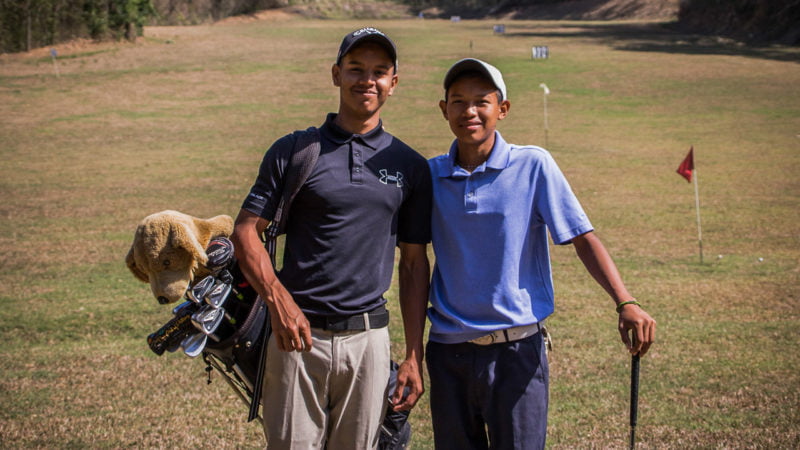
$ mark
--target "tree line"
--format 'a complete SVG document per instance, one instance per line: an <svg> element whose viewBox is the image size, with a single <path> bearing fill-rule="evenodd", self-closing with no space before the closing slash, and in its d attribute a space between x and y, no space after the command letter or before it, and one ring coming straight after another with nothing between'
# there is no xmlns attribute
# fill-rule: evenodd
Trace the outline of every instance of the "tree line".
<svg viewBox="0 0 800 450"><path fill-rule="evenodd" d="M800 0L683 0L680 5L678 21L685 30L730 36L743 41L756 42L772 42L787 45L800 45Z"/></svg>
<svg viewBox="0 0 800 450"><path fill-rule="evenodd" d="M148 18L156 14L151 0L0 0L0 51L7 52L25 51L34 48L82 37L97 39L122 38L133 40L142 33L142 28Z"/></svg>
<svg viewBox="0 0 800 450"><path fill-rule="evenodd" d="M71 40L77 38L134 40L141 35L144 24L194 24L218 20L235 15L252 13L260 10L297 4L321 2L334 2L338 0L0 0L0 52L18 52ZM800 44L800 0L681 0L678 21L689 30L729 35L745 40L775 41L791 45ZM557 2L566 0L352 0L358 2L393 2L408 5L413 12L436 6L443 11L471 11L475 16L489 15L518 7Z"/></svg>
<svg viewBox="0 0 800 450"><path fill-rule="evenodd" d="M173 23L198 23L285 5L289 0L0 0L0 52L19 52L80 38L88 38L97 40L114 39L124 39L135 41L142 33L144 24Z"/></svg>

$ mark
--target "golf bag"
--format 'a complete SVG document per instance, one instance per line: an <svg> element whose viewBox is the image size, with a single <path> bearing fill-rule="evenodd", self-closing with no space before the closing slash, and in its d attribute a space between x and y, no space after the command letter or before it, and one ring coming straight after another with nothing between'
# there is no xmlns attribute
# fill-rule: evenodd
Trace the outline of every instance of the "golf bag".
<svg viewBox="0 0 800 450"><path fill-rule="evenodd" d="M210 341L202 353L203 358L207 365L206 371L216 369L248 407L253 407L252 403L263 344L270 331L269 314L265 303L259 299L256 293L246 280L234 261L231 270L233 288L230 295L236 300L230 302L235 305L229 314L234 323L228 334L219 336L219 341Z"/></svg>
<svg viewBox="0 0 800 450"><path fill-rule="evenodd" d="M262 350L270 331L269 313L265 304L246 280L233 257L229 263L215 274L210 275L187 288L187 300L173 310L174 318L148 337L148 344L153 352L160 355L167 351L175 352L181 347L187 355L193 357L200 355L206 363L209 383L213 371L217 371L237 395L247 406L258 411L259 404L252 404L258 385L257 380L262 361ZM405 449L410 440L411 432L407 411L394 411L387 396L387 410L380 431L379 450ZM392 360L387 392L392 395L396 387L397 364ZM230 241L225 237L212 240L206 253L213 253L212 248L222 246L232 248ZM214 301L212 293L217 292L214 286L230 286L225 298Z"/></svg>
<svg viewBox="0 0 800 450"><path fill-rule="evenodd" d="M181 348L190 357L202 356L207 365L210 384L210 372L216 369L247 405L251 405L258 368L262 342L269 331L269 318L265 303L259 300L256 292L245 279L233 257L233 246L229 238L219 237L212 240L206 250L209 260L210 275L190 285L185 294L186 301L173 310L173 318L146 339L153 353L160 355L167 351L173 352Z"/></svg>
<svg viewBox="0 0 800 450"><path fill-rule="evenodd" d="M212 371L217 371L246 405L250 408L249 421L264 414L263 407L259 415L260 393L266 356L266 344L271 331L268 309L247 281L236 262L232 243L226 237L212 239L206 251L209 258L207 265L212 274L188 287L186 295L188 300L173 310L174 318L148 337L149 346L158 356L166 350L174 351L181 347L191 358L202 354L210 384ZM296 133L297 140L287 172L281 199L274 219L265 231L264 244L275 267L276 237L284 233L290 204L316 163L320 148L320 137L317 129L311 128ZM387 396L387 409L380 431L379 450L397 450L406 448L410 440L411 432L407 411L395 412ZM387 390L390 397L395 390L398 365L392 360Z"/></svg>

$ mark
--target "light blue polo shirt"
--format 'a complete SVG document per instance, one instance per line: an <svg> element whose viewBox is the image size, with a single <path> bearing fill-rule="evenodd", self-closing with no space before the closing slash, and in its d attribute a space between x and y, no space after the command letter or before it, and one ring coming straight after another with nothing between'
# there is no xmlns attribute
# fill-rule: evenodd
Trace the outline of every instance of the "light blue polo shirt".
<svg viewBox="0 0 800 450"><path fill-rule="evenodd" d="M428 316L432 324L429 340L442 343L464 342L497 330L536 323L550 315L554 309L553 287L547 237L548 229L555 244L567 244L575 237L593 230L592 226L564 176L550 154L540 147L508 145L497 131L494 147L487 161L470 174L455 164L457 144L453 143L448 154L429 159L433 184L432 241L436 259L431 286Z"/></svg>

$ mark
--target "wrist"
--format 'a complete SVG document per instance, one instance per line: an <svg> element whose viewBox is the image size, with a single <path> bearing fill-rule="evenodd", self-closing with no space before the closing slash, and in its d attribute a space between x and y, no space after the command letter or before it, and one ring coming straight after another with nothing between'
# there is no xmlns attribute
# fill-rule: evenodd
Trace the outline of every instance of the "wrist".
<svg viewBox="0 0 800 450"><path fill-rule="evenodd" d="M413 363L416 366L420 366L422 362L423 358L423 352L419 350L407 350L405 357L405 362Z"/></svg>
<svg viewBox="0 0 800 450"><path fill-rule="evenodd" d="M618 303L616 307L616 311L618 314L622 312L623 308L628 305L635 305L641 308L641 304L635 299Z"/></svg>

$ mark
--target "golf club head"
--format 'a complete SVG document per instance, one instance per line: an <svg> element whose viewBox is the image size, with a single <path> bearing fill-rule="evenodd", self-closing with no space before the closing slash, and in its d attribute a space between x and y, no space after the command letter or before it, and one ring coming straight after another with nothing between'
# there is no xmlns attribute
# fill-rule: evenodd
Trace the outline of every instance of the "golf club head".
<svg viewBox="0 0 800 450"><path fill-rule="evenodd" d="M212 273L216 273L227 267L233 259L234 253L234 248L232 243L227 237L218 237L211 240L206 250L206 252L208 259L206 266Z"/></svg>
<svg viewBox="0 0 800 450"><path fill-rule="evenodd" d="M193 314L191 319L194 326L206 335L212 335L218 328L224 317L224 309L214 307L210 305L205 305L198 311Z"/></svg>
<svg viewBox="0 0 800 450"><path fill-rule="evenodd" d="M175 307L172 311L173 315L179 315L185 310L191 306L196 306L196 304L192 301L184 301L184 302Z"/></svg>
<svg viewBox="0 0 800 450"><path fill-rule="evenodd" d="M225 283L229 284L233 284L234 280L234 278L230 271L227 269L222 269L217 275L217 279Z"/></svg>
<svg viewBox="0 0 800 450"><path fill-rule="evenodd" d="M199 355L204 349L208 340L208 336L202 333L196 333L188 336L181 342L181 346L183 349L186 355L193 358Z"/></svg>
<svg viewBox="0 0 800 450"><path fill-rule="evenodd" d="M202 303L204 299L214 286L215 282L215 278L213 276L209 275L198 282L187 291L187 295L192 302L198 303Z"/></svg>
<svg viewBox="0 0 800 450"><path fill-rule="evenodd" d="M232 289L232 285L218 280L217 281L213 288L207 294L204 298L207 304L215 308L220 308L224 303L227 299Z"/></svg>

